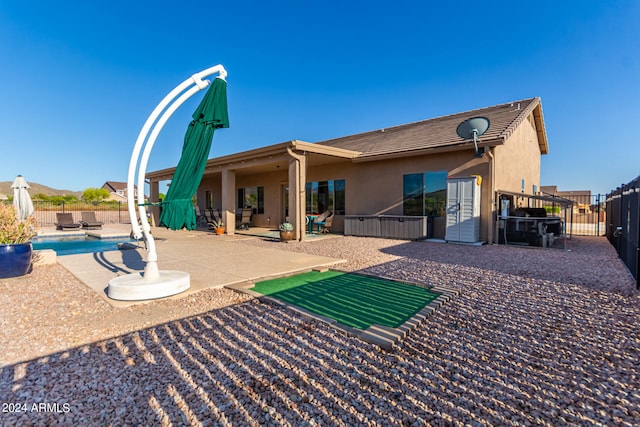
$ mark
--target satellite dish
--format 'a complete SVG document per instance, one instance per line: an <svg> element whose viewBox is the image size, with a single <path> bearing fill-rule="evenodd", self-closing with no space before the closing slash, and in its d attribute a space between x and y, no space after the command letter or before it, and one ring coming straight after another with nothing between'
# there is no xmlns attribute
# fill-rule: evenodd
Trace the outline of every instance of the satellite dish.
<svg viewBox="0 0 640 427"><path fill-rule="evenodd" d="M477 138L482 135L488 130L490 126L490 122L488 118L484 117L474 117L464 121L458 125L456 132L461 138L466 139L473 138L474 142L475 152L476 157L482 157L484 153L479 151L477 144Z"/></svg>

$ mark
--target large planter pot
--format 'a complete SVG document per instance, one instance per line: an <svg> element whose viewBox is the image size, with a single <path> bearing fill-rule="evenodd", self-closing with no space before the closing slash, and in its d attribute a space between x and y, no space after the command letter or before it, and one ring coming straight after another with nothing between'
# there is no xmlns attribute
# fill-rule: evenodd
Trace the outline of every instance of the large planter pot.
<svg viewBox="0 0 640 427"><path fill-rule="evenodd" d="M280 231L280 237L281 241L289 241L294 239L294 232L292 231Z"/></svg>
<svg viewBox="0 0 640 427"><path fill-rule="evenodd" d="M32 247L30 243L19 244L0 245L0 278L5 278L21 276L27 273L31 265L32 257Z"/></svg>

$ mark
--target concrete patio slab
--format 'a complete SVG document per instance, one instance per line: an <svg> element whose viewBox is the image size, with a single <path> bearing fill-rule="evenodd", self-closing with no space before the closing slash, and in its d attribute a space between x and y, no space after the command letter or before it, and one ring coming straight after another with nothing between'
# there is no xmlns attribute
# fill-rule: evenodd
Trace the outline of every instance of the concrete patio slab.
<svg viewBox="0 0 640 427"><path fill-rule="evenodd" d="M158 265L161 270L175 270L187 272L192 277L190 290L168 298L177 299L206 288L217 287L273 276L308 270L317 267L334 265L345 261L339 259L247 245L241 242L248 237L216 236L211 233L196 231L191 232L153 229L158 255ZM146 251L142 248L134 249L62 256L57 257L57 261L81 281L97 292L98 295L114 307L125 307L149 301L118 301L109 298L106 293L109 281L115 277L126 274L142 272L145 265Z"/></svg>

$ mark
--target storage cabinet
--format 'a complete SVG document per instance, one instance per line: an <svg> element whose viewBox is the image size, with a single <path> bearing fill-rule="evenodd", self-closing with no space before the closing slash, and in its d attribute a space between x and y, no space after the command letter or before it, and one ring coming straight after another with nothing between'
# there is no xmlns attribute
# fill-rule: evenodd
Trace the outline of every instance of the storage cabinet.
<svg viewBox="0 0 640 427"><path fill-rule="evenodd" d="M365 216L349 215L345 217L345 229L344 234L357 236L380 237L416 240L429 238L429 232L430 222L428 217L420 216L403 216L387 215Z"/></svg>
<svg viewBox="0 0 640 427"><path fill-rule="evenodd" d="M454 242L475 243L480 240L480 202L481 196L480 185L478 177L451 178L447 179L446 231L445 236L445 240Z"/></svg>
<svg viewBox="0 0 640 427"><path fill-rule="evenodd" d="M364 215L355 216L345 216L345 229L344 234L347 235L359 236L376 237L380 237L380 221L379 216Z"/></svg>
<svg viewBox="0 0 640 427"><path fill-rule="evenodd" d="M423 216L400 216L382 215L380 218L380 227L381 237L416 240L420 239L424 239L428 237L428 218Z"/></svg>

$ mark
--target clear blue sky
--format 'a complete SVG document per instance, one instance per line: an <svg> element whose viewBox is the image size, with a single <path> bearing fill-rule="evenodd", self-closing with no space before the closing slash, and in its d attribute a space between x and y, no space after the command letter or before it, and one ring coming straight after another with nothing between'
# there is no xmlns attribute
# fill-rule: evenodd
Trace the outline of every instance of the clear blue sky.
<svg viewBox="0 0 640 427"><path fill-rule="evenodd" d="M29 181L74 191L101 186L106 180L125 181L132 148L140 128L157 103L176 85L195 72L219 63L227 67L230 128L215 133L211 157L296 139L313 142L536 96L542 99L550 150L542 161L541 185L558 185L561 190L589 189L603 194L640 175L640 1L619 1L453 2L395 1L391 2L301 1L182 2L152 1L0 1L0 181L11 181L20 173ZM152 153L149 171L174 166L179 158L184 132L200 96L195 97L175 114L164 129Z"/></svg>

